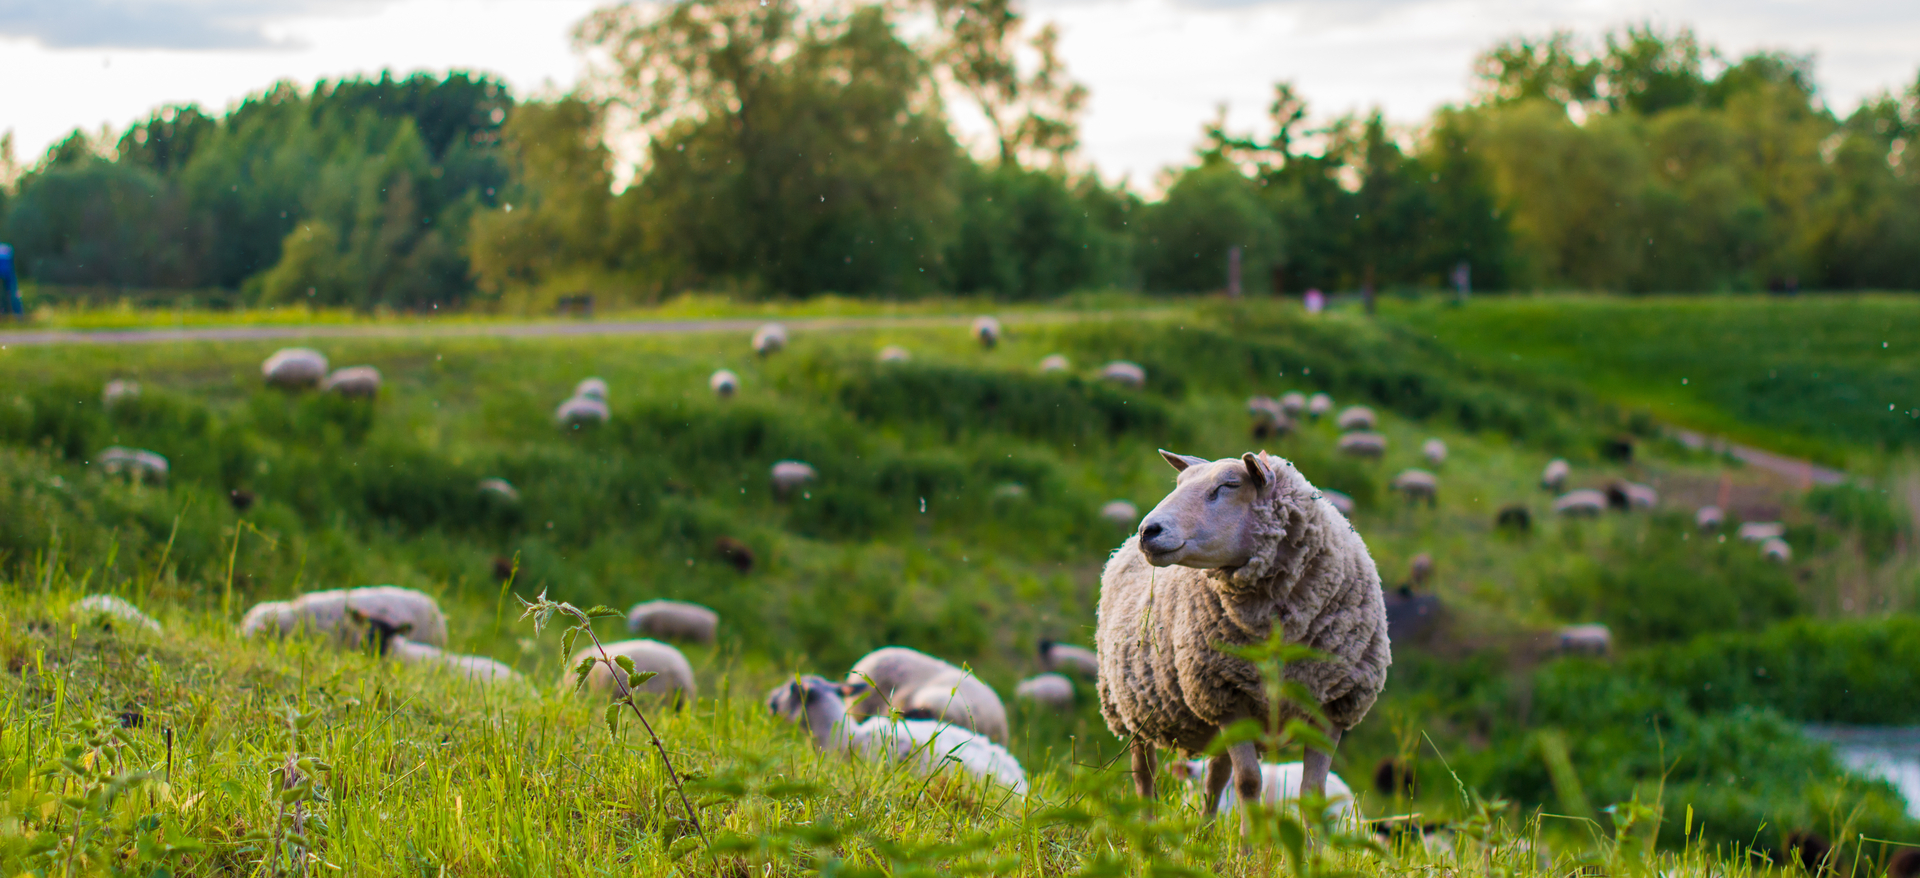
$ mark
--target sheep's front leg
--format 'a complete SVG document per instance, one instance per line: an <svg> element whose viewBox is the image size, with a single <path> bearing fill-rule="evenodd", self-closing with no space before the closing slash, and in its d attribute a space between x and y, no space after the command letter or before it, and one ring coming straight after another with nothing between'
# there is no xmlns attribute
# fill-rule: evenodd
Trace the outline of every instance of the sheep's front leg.
<svg viewBox="0 0 1920 878"><path fill-rule="evenodd" d="M1143 798L1152 799L1156 796L1156 753L1152 744L1136 737L1131 746L1131 763L1133 778L1137 793Z"/></svg>
<svg viewBox="0 0 1920 878"><path fill-rule="evenodd" d="M1241 819L1243 836L1250 835L1253 809L1262 802L1263 777L1256 742L1247 741L1232 745L1227 751L1232 763L1233 778Z"/></svg>
<svg viewBox="0 0 1920 878"><path fill-rule="evenodd" d="M1329 750L1323 752L1310 746L1305 749L1303 761L1302 788L1302 801L1310 794L1313 798L1324 798L1326 782L1332 764L1333 754L1341 738L1342 731L1336 727L1325 730L1331 746Z"/></svg>
<svg viewBox="0 0 1920 878"><path fill-rule="evenodd" d="M1232 758L1229 753L1223 753L1212 758L1209 764L1205 781L1206 798L1204 806L1209 814L1217 813L1221 807L1220 801L1227 784L1233 775Z"/></svg>

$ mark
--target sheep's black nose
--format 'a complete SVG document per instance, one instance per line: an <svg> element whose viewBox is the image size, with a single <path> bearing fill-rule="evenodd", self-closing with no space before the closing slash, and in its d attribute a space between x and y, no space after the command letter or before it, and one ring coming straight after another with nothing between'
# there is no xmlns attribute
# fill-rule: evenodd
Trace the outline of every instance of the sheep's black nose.
<svg viewBox="0 0 1920 878"><path fill-rule="evenodd" d="M1141 530L1141 537L1143 541L1151 541L1158 537L1164 530L1163 526L1159 523L1155 522L1149 522L1144 525Z"/></svg>

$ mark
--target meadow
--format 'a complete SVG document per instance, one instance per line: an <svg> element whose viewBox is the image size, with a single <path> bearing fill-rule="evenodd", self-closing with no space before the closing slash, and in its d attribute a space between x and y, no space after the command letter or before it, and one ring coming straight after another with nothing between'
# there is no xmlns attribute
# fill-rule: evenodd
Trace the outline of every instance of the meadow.
<svg viewBox="0 0 1920 878"><path fill-rule="evenodd" d="M1663 440L1649 398L1625 392L1653 352L1521 370L1499 360L1530 301L1390 305L1377 323L1349 309L1310 318L1283 304L1097 298L1048 310L1001 310L1009 338L986 352L956 324L908 324L797 334L786 353L756 359L740 333L558 338L329 338L316 343L336 365L376 364L386 377L377 402L269 391L258 378L271 341L0 349L0 642L0 769L12 790L0 815L0 857L22 857L44 845L95 872L167 861L176 874L282 872L296 862L267 775L295 750L331 764L310 806L327 827L310 838L323 862L363 874L982 873L1021 874L1422 872L1767 871L1790 831L1812 830L1838 842L1830 864L1875 875L1920 829L1889 785L1848 773L1800 723L1917 724L1916 582L1907 509L1871 486L1800 492L1774 478ZM1039 638L1090 643L1100 564L1129 530L1097 515L1114 498L1149 509L1172 483L1156 447L1217 458L1265 446L1320 485L1345 492L1390 589L1421 551L1435 558L1440 620L1401 643L1383 702L1344 743L1335 769L1366 790L1381 759L1412 764L1421 783L1413 795L1367 794L1369 817L1415 814L1456 841L1447 854L1402 837L1386 853L1338 846L1297 855L1208 825L1174 792L1142 810L1111 761L1120 751L1084 685L1071 715L1016 710L1013 748L1037 782L1028 802L823 758L760 707L761 693L796 670L836 676L868 649L898 643L966 663L1004 694L1035 669ZM625 726L610 738L599 709L549 690L561 673L559 636L518 621L518 600L540 592L584 606L682 597L722 613L721 643L692 652L703 696L685 711L652 714L719 845L709 852L687 825L645 740ZM255 600L378 582L434 593L450 615L450 647L514 664L533 687L488 693L307 642L245 643L230 626ZM1389 452L1378 464L1338 456L1325 420L1258 443L1248 435L1247 396L1317 389L1381 411ZM1557 521L1535 480L1554 456L1572 461L1580 488L1629 477L1661 490L1657 511ZM1737 518L1786 520L1794 561L1769 565L1748 545L1695 531L1691 510L1725 495ZM82 592L115 592L156 613L170 633L157 638L73 619L64 607ZM1406 504L1386 486L1432 436L1450 445L1436 506ZM101 474L92 457L111 444L158 450L173 463L167 486L133 485ZM556 427L552 408L589 374L610 382L612 420L595 430ZM1611 626L1618 649L1607 661L1557 656L1554 628L1594 620ZM766 472L781 459L807 460L822 474L802 495L776 499ZM1691 404L1729 424L1760 436L1765 413L1704 395ZM1868 300L1838 309L1833 337L1873 332L1885 309ZM1108 386L1092 374L1111 358L1144 365L1144 389ZM1889 471L1904 450L1897 437L1848 452ZM99 389L112 378L141 381L139 398L105 411ZM705 377L723 366L743 377L736 399L714 400ZM714 550L722 536L748 544L756 562L742 573ZM512 481L522 502L498 505L474 488L488 476ZM1531 512L1526 532L1496 528L1496 512L1514 504ZM1040 374L1034 364L1053 352L1072 359L1071 374ZM1792 344L1792 319L1746 316ZM875 362L890 343L912 351L910 363ZM1796 421L1781 422L1787 442L1819 439ZM59 856L34 854L43 874L65 874ZM1626 437L1630 460L1602 456Z"/></svg>

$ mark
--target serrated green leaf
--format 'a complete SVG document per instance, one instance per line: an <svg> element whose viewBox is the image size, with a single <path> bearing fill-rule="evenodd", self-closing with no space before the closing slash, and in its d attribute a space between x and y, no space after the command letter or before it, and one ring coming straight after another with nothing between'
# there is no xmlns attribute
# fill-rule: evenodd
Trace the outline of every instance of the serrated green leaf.
<svg viewBox="0 0 1920 878"><path fill-rule="evenodd" d="M621 702L608 703L605 715L605 721L611 735L618 735L618 726L620 711L623 705Z"/></svg>
<svg viewBox="0 0 1920 878"><path fill-rule="evenodd" d="M614 662L619 666L621 670L631 674L634 670L634 664L630 656L622 654L613 655Z"/></svg>
<svg viewBox="0 0 1920 878"><path fill-rule="evenodd" d="M563 656L570 658L574 655L574 644L580 629L577 627L570 627L563 634L562 650Z"/></svg>
<svg viewBox="0 0 1920 878"><path fill-rule="evenodd" d="M648 671L642 672L630 672L628 676L628 686L630 690L637 690L648 681L659 675L656 672Z"/></svg>
<svg viewBox="0 0 1920 878"><path fill-rule="evenodd" d="M594 657L584 657L573 670L575 677L575 688L581 687L597 661Z"/></svg>
<svg viewBox="0 0 1920 878"><path fill-rule="evenodd" d="M590 617L595 617L624 616L625 614L620 611L605 605L596 605L585 612Z"/></svg>

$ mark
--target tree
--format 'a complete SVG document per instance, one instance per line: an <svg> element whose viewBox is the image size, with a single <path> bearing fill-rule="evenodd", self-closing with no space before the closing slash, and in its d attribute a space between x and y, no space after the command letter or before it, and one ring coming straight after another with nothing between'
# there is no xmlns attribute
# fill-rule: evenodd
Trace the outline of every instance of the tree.
<svg viewBox="0 0 1920 878"><path fill-rule="evenodd" d="M1061 166L1078 146L1078 119L1089 94L1084 86L1069 79L1057 52L1058 31L1049 23L1023 42L1038 59L1030 71L1023 71L1017 56L1025 20L1009 0L930 0L943 37L936 45L932 56L948 78L975 102L993 130L1001 164Z"/></svg>

